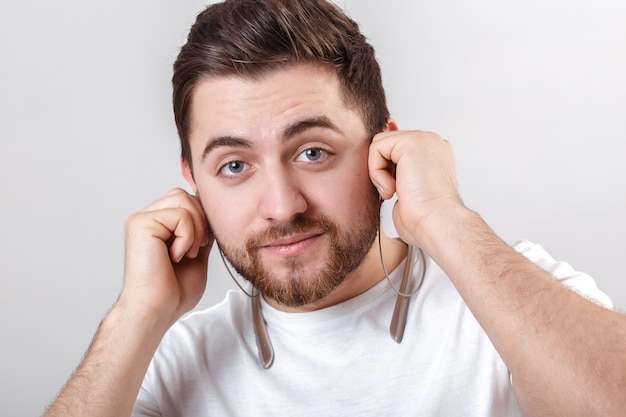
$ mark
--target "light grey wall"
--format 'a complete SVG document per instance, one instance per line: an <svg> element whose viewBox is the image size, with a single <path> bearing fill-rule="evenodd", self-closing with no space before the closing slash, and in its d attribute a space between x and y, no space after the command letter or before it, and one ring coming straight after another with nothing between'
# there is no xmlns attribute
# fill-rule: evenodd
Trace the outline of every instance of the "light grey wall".
<svg viewBox="0 0 626 417"><path fill-rule="evenodd" d="M38 415L68 377L85 350L98 323L113 302L122 284L123 224L128 214L145 206L172 187L185 185L178 172L178 144L170 109L170 68L174 57L203 1L123 1L91 2L52 0L44 2L0 2L0 413L8 416ZM620 308L626 308L626 284L621 263L626 257L626 6L622 0L561 0L383 1L339 0L359 22L379 51L392 112L402 127L435 130L455 144L461 192L467 204L479 212L509 243L523 237L543 244L552 254L593 275ZM218 262L212 262L210 285L201 306L213 305L232 285Z"/></svg>

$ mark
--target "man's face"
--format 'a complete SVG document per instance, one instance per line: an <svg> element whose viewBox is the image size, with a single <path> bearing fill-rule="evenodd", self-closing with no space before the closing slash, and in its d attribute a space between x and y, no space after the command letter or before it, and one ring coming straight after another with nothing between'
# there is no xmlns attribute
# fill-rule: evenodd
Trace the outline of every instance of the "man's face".
<svg viewBox="0 0 626 417"><path fill-rule="evenodd" d="M332 73L318 67L301 65L271 73L257 82L234 77L205 80L198 85L193 97L190 142L195 183L216 241L233 267L267 297L291 308L322 300L357 269L371 249L378 230L380 205L377 193L369 179L367 162L370 139L358 113L347 106L340 93L339 82Z"/></svg>

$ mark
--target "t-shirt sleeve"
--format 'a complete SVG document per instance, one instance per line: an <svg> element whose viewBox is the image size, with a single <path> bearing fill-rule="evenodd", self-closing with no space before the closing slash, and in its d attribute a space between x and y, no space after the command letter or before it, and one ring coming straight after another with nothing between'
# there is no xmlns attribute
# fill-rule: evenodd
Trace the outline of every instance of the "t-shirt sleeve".
<svg viewBox="0 0 626 417"><path fill-rule="evenodd" d="M134 417L161 417L162 415L155 397L150 393L150 377L151 369L149 369L138 394L131 416Z"/></svg>
<svg viewBox="0 0 626 417"><path fill-rule="evenodd" d="M532 262L550 274L565 286L593 302L608 309L613 309L613 304L609 297L598 288L592 277L585 273L577 271L568 263L556 260L546 252L542 246L523 240L516 243L513 248Z"/></svg>

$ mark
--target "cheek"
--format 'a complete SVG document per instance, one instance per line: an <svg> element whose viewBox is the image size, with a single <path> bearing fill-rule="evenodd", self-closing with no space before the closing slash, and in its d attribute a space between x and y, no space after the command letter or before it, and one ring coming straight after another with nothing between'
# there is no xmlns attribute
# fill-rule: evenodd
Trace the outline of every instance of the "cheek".
<svg viewBox="0 0 626 417"><path fill-rule="evenodd" d="M325 181L325 190L323 197L327 209L334 213L348 223L358 221L362 213L366 212L370 206L372 199L377 200L378 194L370 180L366 161L358 161L350 165L345 164L345 170L327 181Z"/></svg>
<svg viewBox="0 0 626 417"><path fill-rule="evenodd" d="M244 204L234 204L227 202L222 198L216 198L212 196L209 201L203 201L204 210L210 227L212 232L219 241L232 246L235 237L240 237L245 235L245 226L243 208Z"/></svg>
<svg viewBox="0 0 626 417"><path fill-rule="evenodd" d="M369 147L366 147L364 151L359 153L360 157L355 160L352 164L348 166L348 170L344 173L346 180L344 185L346 192L350 193L352 198L354 198L360 201L365 198L370 198L373 186L369 176L368 161L368 151Z"/></svg>

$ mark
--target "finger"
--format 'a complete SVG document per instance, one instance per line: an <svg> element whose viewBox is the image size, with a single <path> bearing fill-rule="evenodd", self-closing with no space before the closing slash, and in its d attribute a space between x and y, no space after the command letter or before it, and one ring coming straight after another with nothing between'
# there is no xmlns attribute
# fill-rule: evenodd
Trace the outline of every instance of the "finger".
<svg viewBox="0 0 626 417"><path fill-rule="evenodd" d="M166 208L172 208L183 207L188 204L194 204L195 196L191 195L186 191L180 188L174 188L163 195L156 200L148 206L140 211L143 212L147 212L161 209ZM196 206L201 207L199 203Z"/></svg>
<svg viewBox="0 0 626 417"><path fill-rule="evenodd" d="M203 224L205 231L203 234L203 238L200 243L200 247L210 246L214 239L212 234L209 222L200 197L197 192L192 198L194 202L197 206L200 214L200 220Z"/></svg>
<svg viewBox="0 0 626 417"><path fill-rule="evenodd" d="M146 237L160 241L167 251L171 260L178 263L190 250L194 245L197 234L191 213L187 209L176 207L174 208L165 208L144 212L137 213L129 218L127 237L141 246L149 243L152 239L146 239Z"/></svg>
<svg viewBox="0 0 626 417"><path fill-rule="evenodd" d="M180 262L185 255L192 250L195 251L196 239L198 232L195 227L191 213L184 208L167 208L149 212L144 214L150 219L150 224L148 228L150 234L168 244L169 248L169 256L175 262ZM195 254L190 254L189 257L197 255L197 251Z"/></svg>
<svg viewBox="0 0 626 417"><path fill-rule="evenodd" d="M387 132L375 136L370 147L368 162L369 173L371 181L377 189L381 197L386 200L391 198L396 191L395 172L395 164L392 158L393 147L395 142L395 138L399 132Z"/></svg>
<svg viewBox="0 0 626 417"><path fill-rule="evenodd" d="M198 196L192 195L186 193L184 197L184 204L183 208L186 208L191 214L195 232L194 240L194 244L186 254L190 258L196 258L201 248L207 246L212 242L212 237L205 212Z"/></svg>
<svg viewBox="0 0 626 417"><path fill-rule="evenodd" d="M187 210L191 216L195 232L192 246L186 251L186 255L191 258L196 257L200 247L205 246L212 242L212 237L209 230L208 222L199 198L186 192L184 189L176 188L168 192L142 211L149 212L172 208L181 208Z"/></svg>

